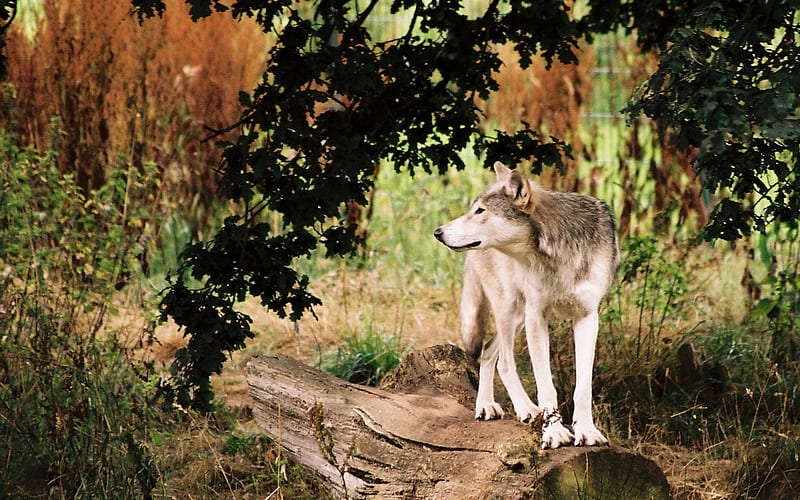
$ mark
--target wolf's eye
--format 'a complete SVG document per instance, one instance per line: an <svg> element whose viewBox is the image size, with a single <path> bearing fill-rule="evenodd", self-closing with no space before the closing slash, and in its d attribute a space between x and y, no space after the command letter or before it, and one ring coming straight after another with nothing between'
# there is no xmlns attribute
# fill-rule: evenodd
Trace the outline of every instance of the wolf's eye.
<svg viewBox="0 0 800 500"><path fill-rule="evenodd" d="M484 208L480 207L478 207L474 212L476 215L479 214L483 213L485 210Z"/></svg>

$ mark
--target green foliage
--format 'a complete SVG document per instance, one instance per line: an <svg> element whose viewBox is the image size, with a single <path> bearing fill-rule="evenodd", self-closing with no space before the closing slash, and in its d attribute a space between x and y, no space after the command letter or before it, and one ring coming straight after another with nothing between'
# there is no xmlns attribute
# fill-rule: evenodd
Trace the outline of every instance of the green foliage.
<svg viewBox="0 0 800 500"><path fill-rule="evenodd" d="M742 453L744 458L735 478L737 491L740 498L771 499L788 499L793 498L797 495L798 473L800 469L800 442L797 438L766 433L753 443L752 451Z"/></svg>
<svg viewBox="0 0 800 500"><path fill-rule="evenodd" d="M618 285L614 287L606 300L602 316L601 335L599 339L595 383L601 390L602 398L614 407L628 409L622 418L628 418L626 425L644 433L653 416L673 410L674 399L665 392L675 390L674 379L666 380L666 374L674 373L671 364L676 363L678 348L686 342L691 332L677 330L685 311L690 290L688 276L691 271L685 260L670 257L673 249L651 235L623 240L622 255ZM573 366L561 378L571 377ZM678 407L686 402L683 398L688 392L682 394ZM669 406L669 410L663 410L663 406Z"/></svg>
<svg viewBox="0 0 800 500"><path fill-rule="evenodd" d="M142 222L134 197L139 188L149 190L132 169L120 169L104 189L84 194L71 177L57 172L54 149L42 155L28 149L19 149L10 135L0 137L0 253L0 438L6 451L0 463L0 490L14 496L86 497L103 496L115 497L150 496L156 485L157 473L143 436L152 415L147 401L153 394L147 369L133 363L116 332L103 328L113 295L125 284L136 257L137 228ZM53 122L53 137L59 136L58 121Z"/></svg>
<svg viewBox="0 0 800 500"><path fill-rule="evenodd" d="M688 252L641 237L625 245L620 284L609 298L601 335L595 381L600 405L599 417L607 428L646 441L698 450L697 460L726 460L738 464L730 471L733 491L741 492L742 498L778 498L793 497L798 477L784 472L798 468L795 434L800 416L797 393L800 370L797 354L796 314L792 313L794 280L781 278L795 275L798 245L795 230L773 227L773 233L761 239L756 252L767 270L765 282L772 290L742 324L723 324L718 316L702 310L706 283L687 279L700 273L706 263L687 258ZM680 317L698 309L699 324L681 327ZM716 312L720 305L717 301L707 306ZM604 415L605 404L612 410Z"/></svg>
<svg viewBox="0 0 800 500"><path fill-rule="evenodd" d="M624 286L625 293L634 295L631 298L637 314L636 331L636 352L637 358L644 353L649 357L649 350L642 346L652 346L661 335L667 318L673 319L680 314L681 301L687 291L687 281L686 270L681 259L669 259L663 245L653 236L648 235L625 240L623 250L626 256L620 266L621 284L615 291L617 303L621 302L620 295ZM614 314L613 306L608 312Z"/></svg>
<svg viewBox="0 0 800 500"><path fill-rule="evenodd" d="M800 354L800 340L797 335L800 331L800 242L799 231L796 226L785 228L777 224L773 229L771 237L763 236L759 239L759 253L768 273L762 283L769 287L770 295L761 299L753 311L755 318L766 317L772 332L772 356L776 362L784 366L795 362Z"/></svg>
<svg viewBox="0 0 800 500"><path fill-rule="evenodd" d="M752 225L762 232L772 220L796 225L800 212L800 178L797 174L800 128L797 123L800 106L800 2L790 1L766 5L756 2L735 3L712 1L677 9L649 4L652 13L666 11L671 15L658 19L661 28L650 30L652 17L641 21L634 13L632 20L649 44L660 48L659 69L637 90L627 109L632 115L643 113L652 118L662 120L674 128L678 146L696 151L694 167L701 174L706 188L713 193L720 191L725 195L711 215L706 237L733 240L749 234Z"/></svg>
<svg viewBox="0 0 800 500"><path fill-rule="evenodd" d="M320 368L328 373L353 383L377 386L386 374L398 365L406 351L398 335L386 336L369 328L362 334L351 334L343 336L343 344L324 356L320 363Z"/></svg>
<svg viewBox="0 0 800 500"><path fill-rule="evenodd" d="M615 409L607 425L666 444L680 445L699 448L728 440L746 442L758 440L771 433L795 427L800 413L796 400L800 368L797 359L787 360L776 356L775 340L771 325L752 324L727 326L712 320L698 324L691 329L677 327L674 316L687 308L687 301L703 292L686 286L676 287L669 306L661 296L654 276L660 273L665 287L674 270L660 266L655 258L649 262L650 276L641 273L625 279L626 297L613 296L612 301L623 305L622 310L613 305L605 315L606 327L600 339L595 384L600 393L598 399ZM637 248L623 262L623 269L643 268L639 263L643 248L635 244ZM642 293L645 281L651 282L654 291L642 302ZM654 318L652 327L648 326L642 335L642 316ZM648 312L655 301L657 314L653 316ZM670 312L665 316L657 310L666 306Z"/></svg>

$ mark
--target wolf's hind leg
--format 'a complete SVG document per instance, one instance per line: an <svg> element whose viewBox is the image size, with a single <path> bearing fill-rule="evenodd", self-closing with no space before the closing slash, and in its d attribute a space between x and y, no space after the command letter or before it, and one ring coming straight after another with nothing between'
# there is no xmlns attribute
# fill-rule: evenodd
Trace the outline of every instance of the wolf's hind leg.
<svg viewBox="0 0 800 500"><path fill-rule="evenodd" d="M473 361L477 361L481 353L487 329L489 310L488 300L480 283L480 277L475 269L471 265L466 265L462 292L460 312L461 316L461 335L463 346L467 354Z"/></svg>
<svg viewBox="0 0 800 500"><path fill-rule="evenodd" d="M475 361L480 360L479 384L476 402L475 418L487 420L501 418L504 414L502 408L494 401L494 375L498 359L497 338L493 339L484 346L483 342L487 332L489 309L488 301L480 282L479 272L468 261L466 265L462 291L461 308L461 335L464 348L469 357Z"/></svg>

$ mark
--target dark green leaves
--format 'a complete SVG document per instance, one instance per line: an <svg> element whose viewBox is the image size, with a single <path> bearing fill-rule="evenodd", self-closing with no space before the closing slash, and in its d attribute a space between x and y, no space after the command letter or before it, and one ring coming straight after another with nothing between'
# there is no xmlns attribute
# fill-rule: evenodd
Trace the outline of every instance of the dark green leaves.
<svg viewBox="0 0 800 500"><path fill-rule="evenodd" d="M571 157L571 151L568 145L551 136L550 142L545 142L534 132L527 127L511 135L498 130L496 137L490 141L476 143L476 154L485 156L489 162L499 161L509 164L516 164L527 159L533 159L533 173L539 173L544 165L556 166L562 172L564 168L563 156Z"/></svg>
<svg viewBox="0 0 800 500"><path fill-rule="evenodd" d="M633 114L641 113L667 124L676 131L679 146L696 151L695 166L710 193L719 193L724 197L713 211L706 233L708 238L735 239L748 234L751 225L763 230L771 221L797 221L800 216L800 195L798 191L797 164L800 147L800 123L797 118L800 107L800 39L798 29L800 2L772 3L766 5L754 2L711 2L698 5L687 3L669 14L656 37L647 38L647 43L662 47L658 70L636 93L627 111ZM645 18L633 18L640 29L649 21Z"/></svg>
<svg viewBox="0 0 800 500"><path fill-rule="evenodd" d="M133 11L137 16L140 22L147 18L151 18L157 15L160 17L166 9L166 6L163 0L131 0L133 7Z"/></svg>
<svg viewBox="0 0 800 500"><path fill-rule="evenodd" d="M711 215L710 222L706 230L716 238L732 241L736 240L750 233L750 218L753 214L744 209L742 204L728 199L723 199L716 207Z"/></svg>

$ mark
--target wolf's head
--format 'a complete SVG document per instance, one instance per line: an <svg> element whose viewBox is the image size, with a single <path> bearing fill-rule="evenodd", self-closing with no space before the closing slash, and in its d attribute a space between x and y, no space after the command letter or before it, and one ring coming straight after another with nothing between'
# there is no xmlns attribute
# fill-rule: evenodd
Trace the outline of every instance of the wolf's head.
<svg viewBox="0 0 800 500"><path fill-rule="evenodd" d="M535 204L535 186L518 172L511 170L501 163L496 161L494 168L498 180L478 198L466 214L436 229L433 235L452 250L461 251L478 248L495 248L512 252L530 245L532 236L531 220L529 215Z"/></svg>

